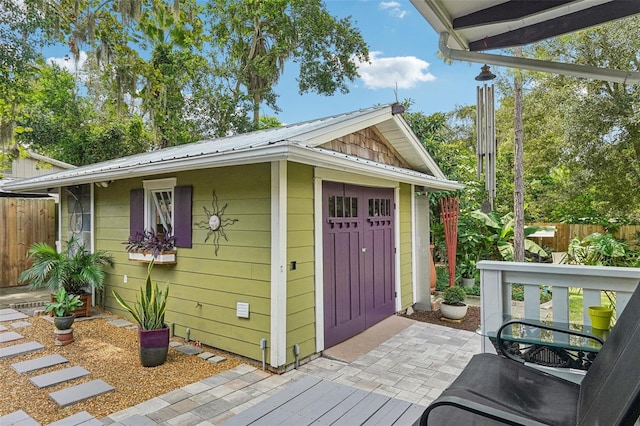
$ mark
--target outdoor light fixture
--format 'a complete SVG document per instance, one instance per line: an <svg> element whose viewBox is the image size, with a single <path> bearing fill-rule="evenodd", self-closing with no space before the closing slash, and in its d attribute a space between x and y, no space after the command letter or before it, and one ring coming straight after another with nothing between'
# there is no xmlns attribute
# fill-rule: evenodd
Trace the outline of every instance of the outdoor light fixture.
<svg viewBox="0 0 640 426"><path fill-rule="evenodd" d="M485 188L488 195L488 203L483 204L482 209L485 213L493 210L496 190L495 168L496 154L495 119L494 87L485 83L496 78L496 75L491 72L488 65L481 66L481 71L479 75L475 77L475 80L485 82L482 87L477 87L477 119L476 123L477 131L477 142L476 153L478 165L477 166L477 178L480 179L482 175L484 162Z"/></svg>

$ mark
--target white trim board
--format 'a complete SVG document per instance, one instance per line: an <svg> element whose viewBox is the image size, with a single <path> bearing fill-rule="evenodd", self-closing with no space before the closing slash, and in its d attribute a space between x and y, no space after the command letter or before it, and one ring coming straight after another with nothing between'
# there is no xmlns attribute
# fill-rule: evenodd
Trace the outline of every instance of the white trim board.
<svg viewBox="0 0 640 426"><path fill-rule="evenodd" d="M271 339L267 344L270 349L270 366L277 368L286 364L286 339L287 297L286 287L287 283L286 265L287 257L287 162L283 160L271 162L271 301L270 325Z"/></svg>

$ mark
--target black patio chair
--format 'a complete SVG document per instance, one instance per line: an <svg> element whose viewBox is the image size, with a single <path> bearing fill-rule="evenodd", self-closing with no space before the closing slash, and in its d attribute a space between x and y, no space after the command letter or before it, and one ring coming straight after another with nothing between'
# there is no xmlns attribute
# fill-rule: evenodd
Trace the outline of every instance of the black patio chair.
<svg viewBox="0 0 640 426"><path fill-rule="evenodd" d="M426 409L421 418L420 425L495 425L499 424L520 425L633 425L640 417L640 285L635 291L604 344L580 384L571 382L527 366L523 363L494 354L479 354L474 356L457 379Z"/></svg>

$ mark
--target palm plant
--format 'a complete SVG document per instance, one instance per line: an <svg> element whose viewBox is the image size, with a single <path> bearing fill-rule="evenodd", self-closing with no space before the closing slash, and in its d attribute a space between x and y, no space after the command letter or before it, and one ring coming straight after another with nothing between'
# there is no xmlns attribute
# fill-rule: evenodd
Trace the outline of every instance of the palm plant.
<svg viewBox="0 0 640 426"><path fill-rule="evenodd" d="M29 283L31 288L35 289L42 288L49 288L53 293L61 287L71 294L82 294L85 287L92 287L98 290L102 290L105 276L104 267L114 265L113 257L104 251L88 252L84 245L78 245L76 239L72 238L67 243L66 249L62 252L58 253L55 248L45 243L35 243L28 250L29 258L32 262L32 267L22 272L19 278L19 283Z"/></svg>

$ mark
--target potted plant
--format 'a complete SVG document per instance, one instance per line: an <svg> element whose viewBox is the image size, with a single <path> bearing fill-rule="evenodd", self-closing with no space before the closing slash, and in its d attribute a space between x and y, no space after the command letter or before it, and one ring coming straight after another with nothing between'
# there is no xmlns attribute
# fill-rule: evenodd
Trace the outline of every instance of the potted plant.
<svg viewBox="0 0 640 426"><path fill-rule="evenodd" d="M462 282L464 287L468 288L472 288L475 286L476 260L475 260L466 254L457 265L457 273L461 276Z"/></svg>
<svg viewBox="0 0 640 426"><path fill-rule="evenodd" d="M167 298L169 290L168 285L164 291L160 291L157 283L153 287L151 279L151 273L154 263L153 259L148 266L145 288L140 288L140 294L133 305L128 304L114 289L112 293L118 303L131 314L138 325L139 355L141 364L146 367L154 367L163 364L167 358L169 343L169 327L164 322Z"/></svg>
<svg viewBox="0 0 640 426"><path fill-rule="evenodd" d="M74 340L72 325L75 319L74 311L78 310L83 304L78 295L74 295L67 292L64 287L60 287L53 300L45 305L45 313L53 314L53 322L56 329L54 332L54 341L55 345L66 345L72 343Z"/></svg>
<svg viewBox="0 0 640 426"><path fill-rule="evenodd" d="M83 303L78 295L69 294L62 286L55 295L55 300L46 304L43 312L52 314L55 327L59 330L65 330L70 329L75 319L74 311L81 307Z"/></svg>
<svg viewBox="0 0 640 426"><path fill-rule="evenodd" d="M137 232L136 234L129 236L128 240L124 243L129 254L129 260L148 263L152 261L157 264L176 264L175 236L170 234L170 232L156 232L152 229L141 232Z"/></svg>
<svg viewBox="0 0 640 426"><path fill-rule="evenodd" d="M459 320L465 317L467 312L468 307L464 302L466 295L461 286L451 286L444 291L442 303L440 305L440 311L445 318L453 320Z"/></svg>
<svg viewBox="0 0 640 426"><path fill-rule="evenodd" d="M76 239L72 238L66 244L66 249L59 253L52 247L45 243L35 243L28 249L29 259L33 263L30 268L22 272L19 278L19 283L28 283L32 289L47 288L55 293L62 287L69 294L78 295L83 303L84 309L73 311L77 317L90 316L91 294L87 289L102 290L105 276L104 267L114 265L113 257L104 251L89 252L84 245L78 244ZM53 294L51 301L56 300Z"/></svg>

